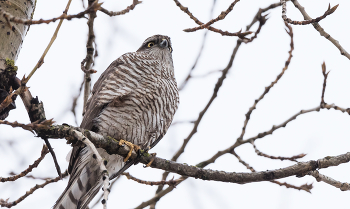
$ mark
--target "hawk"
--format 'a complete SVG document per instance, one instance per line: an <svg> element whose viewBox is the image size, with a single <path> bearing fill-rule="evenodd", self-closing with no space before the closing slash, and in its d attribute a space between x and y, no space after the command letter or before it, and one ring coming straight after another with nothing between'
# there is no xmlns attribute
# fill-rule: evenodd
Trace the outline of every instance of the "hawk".
<svg viewBox="0 0 350 209"><path fill-rule="evenodd" d="M170 37L162 35L156 35L147 38L136 52L126 53L111 63L109 67L104 71L93 87L92 94L84 108L85 113L80 127L86 129L93 131L102 135L125 140L139 146L143 149L155 146L165 134L171 123L179 103L179 98L177 84L174 75L174 70L172 58L172 49ZM55 204L54 209L85 209L98 192L102 185L101 172L92 152L88 146L80 145L76 144L73 148L70 158L68 170L70 174L70 178L67 187ZM99 154L108 162L106 166L109 176L118 175L121 169L129 167L133 162L129 161L125 163L122 156L116 155L108 155L105 150L98 148Z"/></svg>

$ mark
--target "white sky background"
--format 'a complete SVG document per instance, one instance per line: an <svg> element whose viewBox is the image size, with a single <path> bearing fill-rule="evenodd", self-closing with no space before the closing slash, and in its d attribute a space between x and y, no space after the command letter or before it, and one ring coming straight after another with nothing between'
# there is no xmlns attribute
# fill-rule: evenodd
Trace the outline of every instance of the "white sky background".
<svg viewBox="0 0 350 209"><path fill-rule="evenodd" d="M270 11L269 19L256 40L248 44L242 44L217 98L211 106L178 162L193 165L209 158L218 151L232 145L240 135L246 113L253 103L281 71L288 56L290 39L285 30L280 7ZM258 105L252 115L246 131L245 139L268 130L274 125L280 124L299 111L316 107L320 102L323 79L320 66L325 60L329 74L324 101L346 108L350 107L350 61L341 55L338 49L322 36L311 25L301 26L293 26L295 47L291 64L285 74ZM198 26L170 0L146 0L128 14L111 18L100 12L95 22L95 30L98 53L94 69L98 71L92 78L93 83L111 62L126 52L135 51L147 37L157 34L163 34L171 37L174 51L173 56L176 78L179 84L184 80L197 55L203 38L204 30L186 34L182 29ZM281 180L298 186L305 183L314 183L312 194L283 187L267 182L242 185L190 179L182 183L172 192L161 199L156 208L194 208L198 209L227 208L348 208L348 193L316 180L312 177L290 177ZM28 83L33 96L37 96L44 104L47 118L53 118L59 124L65 123L76 125L73 115L70 111L72 99L77 93L83 77L80 64L86 54L87 26L84 18L64 22L56 40L46 57L45 62ZM333 110L323 110L299 116L285 127L255 142L258 148L268 154L278 156L290 156L302 153L308 153L302 161L315 160L328 156L343 154L349 151L350 142L349 115ZM43 141L27 131L2 125L0 129L0 176L6 177L10 171L19 173L40 156ZM349 53L350 49L349 30L350 2L346 0L299 0L311 17L321 16L331 2L331 6L340 4L336 12L320 22L321 26L338 41ZM173 121L184 121L195 120L210 98L220 73L216 73L204 78L192 79L180 94L180 106ZM227 64L238 39L209 32L203 53L193 74L202 75L210 71L223 69ZM29 74L46 47L59 21L55 23L31 26L16 64L19 68L18 77ZM142 185L122 177L109 194L108 208L133 208L152 197L157 187ZM235 33L249 24L260 7L264 8L277 0L241 0L225 19L212 26ZM191 130L194 124L181 124L170 128L166 136L151 152L157 152L158 157L171 159ZM67 179L38 190L14 208L50 208L66 186ZM235 149L241 158L259 171L290 166L291 162L267 159L256 155L251 145L247 144ZM44 181L21 178L20 180L0 184L0 198L15 200L36 184L40 184ZM58 17L65 8L66 1L38 1L34 19ZM233 172L250 172L232 155L226 154L206 168ZM201 22L208 22L213 0L182 1ZM128 170L132 175L145 180L160 181L162 171L150 168L144 169L140 163ZM345 164L322 170L320 172L342 182L349 182L350 164ZM63 139L50 139L63 172L68 165L65 158L70 149ZM41 164L31 172L34 176L53 177L57 175L51 156L48 154ZM7 121L30 122L22 103L19 98L16 103L17 109L10 112ZM133 1L107 1L102 5L109 10L120 11ZM287 6L287 16L294 20L304 20L299 11L289 2ZM214 18L227 8L232 1L217 0L214 10ZM68 13L75 14L83 10L81 0L74 0ZM80 124L83 101L80 97L77 109ZM257 23L251 30L256 31Z"/></svg>

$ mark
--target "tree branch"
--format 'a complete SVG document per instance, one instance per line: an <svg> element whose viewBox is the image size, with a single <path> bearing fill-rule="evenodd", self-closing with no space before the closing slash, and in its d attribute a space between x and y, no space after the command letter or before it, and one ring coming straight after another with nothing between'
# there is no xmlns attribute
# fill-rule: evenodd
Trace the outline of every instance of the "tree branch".
<svg viewBox="0 0 350 209"><path fill-rule="evenodd" d="M329 177L319 173L320 172L316 170L314 171L310 171L306 174L311 176L315 177L315 178L318 182L322 181L328 184L340 189L342 191L346 191L350 190L350 186L349 183L343 183L339 181L333 179Z"/></svg>
<svg viewBox="0 0 350 209"><path fill-rule="evenodd" d="M222 20L232 11L235 4L239 2L241 0L235 0L235 1L231 3L231 4L226 11L222 11L220 15L216 18L211 20L208 22L197 27L185 29L182 31L188 32L192 32L206 28L207 28L214 23L218 21Z"/></svg>
<svg viewBox="0 0 350 209"><path fill-rule="evenodd" d="M133 1L133 3L125 9L121 11L117 12L109 11L106 9L102 7L101 7L100 11L112 17L112 16L123 15L129 12L134 9L136 5L142 3L142 1L134 0Z"/></svg>
<svg viewBox="0 0 350 209"><path fill-rule="evenodd" d="M0 182L15 181L20 178L25 176L35 168L39 165L39 163L43 160L47 153L49 153L48 147L45 145L44 144L41 152L41 156L31 165L25 170L22 172L20 174L5 178L1 177L0 178Z"/></svg>
<svg viewBox="0 0 350 209"><path fill-rule="evenodd" d="M7 198L6 200L0 199L0 205L1 207L5 207L10 208L16 205L22 201L27 197L32 194L38 189L40 188L44 188L47 185L51 183L53 183L58 181L62 178L59 176L53 179L46 180L46 182L42 184L38 184L36 185L28 191L22 196L15 201L9 203ZM68 176L68 171L66 170L62 175L62 177L64 177Z"/></svg>
<svg viewBox="0 0 350 209"><path fill-rule="evenodd" d="M304 21L294 21L288 18L287 19L286 12L287 12L286 5L286 0L281 0L282 6L282 17L284 21L290 24L297 25L305 25L313 23L316 23L327 17L327 16L331 14L336 10L339 5L339 4L331 8L330 7L330 3L326 12L321 16L314 19L312 19Z"/></svg>
<svg viewBox="0 0 350 209"><path fill-rule="evenodd" d="M324 37L330 41L339 49L340 53L349 59L350 59L350 54L338 43L340 42L336 40L321 27L319 23L313 23L313 27L320 33L320 35ZM292 1L296 8L298 8L300 12L301 12L304 17L305 20L310 20L312 19L306 12L304 8L300 4L297 0L292 0Z"/></svg>
<svg viewBox="0 0 350 209"><path fill-rule="evenodd" d="M299 159L302 158L306 156L306 154L301 154L290 157L282 157L278 156L278 157L265 154L266 153L263 153L259 150L257 148L254 142L252 140L251 144L252 144L257 155L268 158L273 159L277 159L282 161L285 160L289 160L295 162L299 162L295 159Z"/></svg>
<svg viewBox="0 0 350 209"><path fill-rule="evenodd" d="M242 39L244 39L245 36L250 34L253 32L248 31L243 33L240 31L233 33L231 33L227 31L223 31L219 29L217 29L211 26L208 26L207 29L214 32L219 33L224 36L237 36L241 38ZM199 25L203 25L204 24L195 17L193 15L188 9L188 8L183 6L178 0L174 0L175 4L193 20Z"/></svg>

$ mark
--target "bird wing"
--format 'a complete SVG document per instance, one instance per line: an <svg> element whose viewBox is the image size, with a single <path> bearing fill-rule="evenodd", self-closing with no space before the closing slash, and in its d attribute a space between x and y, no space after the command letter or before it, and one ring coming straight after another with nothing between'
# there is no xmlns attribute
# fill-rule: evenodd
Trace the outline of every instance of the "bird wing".
<svg viewBox="0 0 350 209"><path fill-rule="evenodd" d="M92 91L92 95L89 99L84 109L84 117L80 127L86 129L91 130L93 124L93 120L98 117L99 113L101 113L102 109L115 100L121 99L122 97L127 95L133 91L127 84L123 83L123 79L118 79L118 83L116 83L116 77L119 77L120 71L124 64L122 58L128 54L124 54L123 56L112 62L108 68L102 73L100 77L95 84Z"/></svg>

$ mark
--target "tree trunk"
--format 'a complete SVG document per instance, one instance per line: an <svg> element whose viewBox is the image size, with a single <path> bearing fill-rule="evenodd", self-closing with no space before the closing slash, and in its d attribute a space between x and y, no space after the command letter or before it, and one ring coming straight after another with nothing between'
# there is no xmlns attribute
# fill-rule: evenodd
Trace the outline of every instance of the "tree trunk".
<svg viewBox="0 0 350 209"><path fill-rule="evenodd" d="M15 65L19 53L25 36L29 28L29 26L12 22L8 22L3 15L0 15L0 104L9 94L11 89L18 89L18 82L15 82L17 68ZM9 13L13 16L24 19L32 19L36 3L36 0L0 0L0 11ZM7 117L10 110L15 108L14 101L6 108L0 112L0 118L1 120Z"/></svg>

